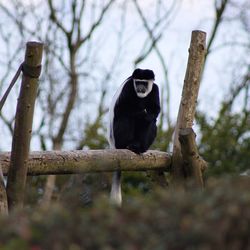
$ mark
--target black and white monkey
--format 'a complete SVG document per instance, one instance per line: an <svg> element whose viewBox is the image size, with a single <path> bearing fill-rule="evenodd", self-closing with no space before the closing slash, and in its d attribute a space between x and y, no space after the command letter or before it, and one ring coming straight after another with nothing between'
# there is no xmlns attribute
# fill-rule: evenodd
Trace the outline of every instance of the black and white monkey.
<svg viewBox="0 0 250 250"><path fill-rule="evenodd" d="M148 150L148 149L155 139L157 131L156 123L157 117L160 112L159 90L157 85L154 83L155 77L153 71L148 69L136 69L130 77L126 79L116 93L112 101L109 113L110 114L109 141L110 147L114 149L128 149L138 154L142 153ZM121 190L121 171L116 171L113 175L111 191L111 201L120 206L122 201Z"/></svg>

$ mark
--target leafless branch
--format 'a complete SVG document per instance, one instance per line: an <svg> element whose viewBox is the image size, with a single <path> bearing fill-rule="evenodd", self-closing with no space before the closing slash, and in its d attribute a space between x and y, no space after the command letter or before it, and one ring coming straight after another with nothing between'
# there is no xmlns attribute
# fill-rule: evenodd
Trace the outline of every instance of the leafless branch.
<svg viewBox="0 0 250 250"><path fill-rule="evenodd" d="M164 73L166 86L167 90L166 89L167 97L167 101L166 99L167 105L167 122L169 127L171 122L170 119L170 86L168 78L168 69L165 60L162 55L157 45L157 41L154 36L153 31L149 26L148 22L145 17L137 1L138 0L135 0L133 1L136 7L138 13L142 21L145 28L149 35L149 36L152 41L152 45L159 59L163 69Z"/></svg>
<svg viewBox="0 0 250 250"><path fill-rule="evenodd" d="M210 49L210 53L212 53L218 50L222 49L226 47L234 47L232 46L243 47L249 49L250 49L250 44L242 42L232 41L230 42L226 42L218 45Z"/></svg>
<svg viewBox="0 0 250 250"><path fill-rule="evenodd" d="M219 25L221 24L224 12L229 1L227 0L215 0L215 5L216 17L215 21L213 25L212 32L207 44L207 52L205 57L205 61L206 63L206 59L209 54L216 35L218 31Z"/></svg>
<svg viewBox="0 0 250 250"><path fill-rule="evenodd" d="M230 109L237 96L239 95L242 90L248 88L250 84L250 66L248 66L248 69L240 84L236 85L233 89L232 87L230 91L230 96L223 104L223 109L221 110L221 114L222 114Z"/></svg>
<svg viewBox="0 0 250 250"><path fill-rule="evenodd" d="M79 14L79 16L77 22L77 41L80 41L81 37L81 23L82 19L85 6L85 0L82 0L80 9Z"/></svg>
<svg viewBox="0 0 250 250"><path fill-rule="evenodd" d="M14 116L12 119L8 119L1 113L3 112L0 112L0 116L3 122L8 129L11 135L13 135L13 127L12 125L14 120Z"/></svg>
<svg viewBox="0 0 250 250"><path fill-rule="evenodd" d="M180 1L173 1L171 6L170 7L161 17L159 13L155 15L159 17L153 25L151 29L148 24L148 28L151 30L152 34L154 33L155 35L149 37L150 42L150 46L147 46L148 42L148 40L146 40L144 44L141 52L139 56L135 59L134 64L135 66L139 64L141 62L154 50L155 46L157 43L162 37L167 25L171 24L170 23L170 16L174 16L175 10L177 6ZM162 3L158 1L158 12L159 12L160 8L159 7L160 5L162 8ZM145 22L148 22L145 17L143 21L145 27ZM136 6L138 12L138 8L140 8L138 2ZM142 19L142 9L141 11L140 16ZM160 26L161 30L158 30ZM146 47L148 49L145 51ZM172 21L174 18L171 19Z"/></svg>
<svg viewBox="0 0 250 250"><path fill-rule="evenodd" d="M70 32L66 30L66 29L63 25L58 19L57 14L56 16L56 11L54 7L52 1L54 0L48 0L48 4L50 12L50 17L52 20L63 33L68 37L70 36Z"/></svg>
<svg viewBox="0 0 250 250"><path fill-rule="evenodd" d="M91 27L89 31L84 37L79 40L78 47L82 44L87 40L88 40L92 37L93 33L95 30L101 23L106 13L112 4L113 4L114 0L110 0L102 10L100 15L98 19L96 21Z"/></svg>

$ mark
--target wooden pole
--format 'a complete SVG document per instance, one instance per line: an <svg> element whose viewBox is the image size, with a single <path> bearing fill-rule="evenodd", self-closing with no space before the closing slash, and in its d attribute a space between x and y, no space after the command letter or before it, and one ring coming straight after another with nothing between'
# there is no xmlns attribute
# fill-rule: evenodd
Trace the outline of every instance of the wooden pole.
<svg viewBox="0 0 250 250"><path fill-rule="evenodd" d="M173 163L172 167L173 177L174 180L183 180L185 176L185 171L183 167L183 161L181 151L181 147L179 139L179 135L180 129L192 128L194 119L197 100L200 83L201 76L203 68L205 55L206 51L206 32L196 30L192 32L191 43L190 42L189 55L188 62L185 76L180 105L174 134L173 153Z"/></svg>
<svg viewBox="0 0 250 250"><path fill-rule="evenodd" d="M170 169L171 161L171 155L165 152L150 150L140 156L128 150L77 150L73 151L49 151L31 152L25 166L28 166L28 175L46 175L50 174L55 175L60 174L72 174L96 172L102 172L119 170L126 171L159 170L166 171ZM5 153L0 153L0 163L2 166L4 175L7 175L9 170L10 156L10 152Z"/></svg>
<svg viewBox="0 0 250 250"><path fill-rule="evenodd" d="M181 144L181 151L183 159L184 168L187 176L189 176L193 177L194 183L197 187L203 187L204 185L202 173L206 170L207 166L207 164L201 157L198 152L198 150L195 141L196 134L194 132L192 128L188 128L184 129L180 129L179 135L179 139Z"/></svg>
<svg viewBox="0 0 250 250"><path fill-rule="evenodd" d="M26 44L26 48L25 59L23 65L23 73L21 87L16 110L14 133L13 137L10 164L10 166L7 183L7 193L9 209L16 207L22 207L23 203L24 194L27 171L27 162L29 151L32 128L33 117L35 100L36 99L38 84L38 79L37 72L41 66L42 55L43 49L43 44L35 42L29 42Z"/></svg>

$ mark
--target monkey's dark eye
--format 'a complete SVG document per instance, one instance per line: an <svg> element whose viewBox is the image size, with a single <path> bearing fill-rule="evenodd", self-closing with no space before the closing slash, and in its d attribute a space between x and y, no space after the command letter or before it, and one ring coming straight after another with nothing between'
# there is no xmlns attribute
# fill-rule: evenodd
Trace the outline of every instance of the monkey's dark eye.
<svg viewBox="0 0 250 250"><path fill-rule="evenodd" d="M135 82L136 86L143 85L141 86L147 87L148 81L138 81L136 80Z"/></svg>

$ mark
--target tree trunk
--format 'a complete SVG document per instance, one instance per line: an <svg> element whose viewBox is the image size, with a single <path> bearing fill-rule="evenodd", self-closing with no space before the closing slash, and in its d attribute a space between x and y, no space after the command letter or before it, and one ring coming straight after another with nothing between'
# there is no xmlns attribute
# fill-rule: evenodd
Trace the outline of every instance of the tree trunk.
<svg viewBox="0 0 250 250"><path fill-rule="evenodd" d="M32 128L33 117L35 100L36 99L38 83L38 76L34 76L40 68L42 57L43 48L43 44L34 42L28 42L26 46L26 50L25 59L23 66L23 74L21 87L16 110L14 133L13 138L10 165L7 184L7 190L8 204L10 209L23 206L23 202L26 178L27 170L27 162L29 151Z"/></svg>
<svg viewBox="0 0 250 250"><path fill-rule="evenodd" d="M56 175L49 175L47 178L45 186L44 193L42 200L42 204L43 208L48 208L51 202L53 196L53 192L55 188L56 180ZM61 150L61 143L56 143L54 140L54 150ZM62 141L63 136L63 132L60 139Z"/></svg>
<svg viewBox="0 0 250 250"><path fill-rule="evenodd" d="M76 59L76 51L75 47L71 44L70 46L69 44L70 58L70 90L71 88L70 93L68 98L66 107L63 113L63 115L57 135L53 139L53 150L61 150L62 148L63 143L63 139L67 126L68 126L69 118L73 109L77 97L78 77L78 76L76 72L76 65L75 67ZM55 189L56 180L56 176L48 176L46 181L45 190L42 203L44 207L48 207L52 199L53 193L54 187Z"/></svg>
<svg viewBox="0 0 250 250"><path fill-rule="evenodd" d="M56 175L50 175L47 177L44 193L41 204L43 208L45 208L49 207L50 204L52 199L53 193L55 187L56 179Z"/></svg>

